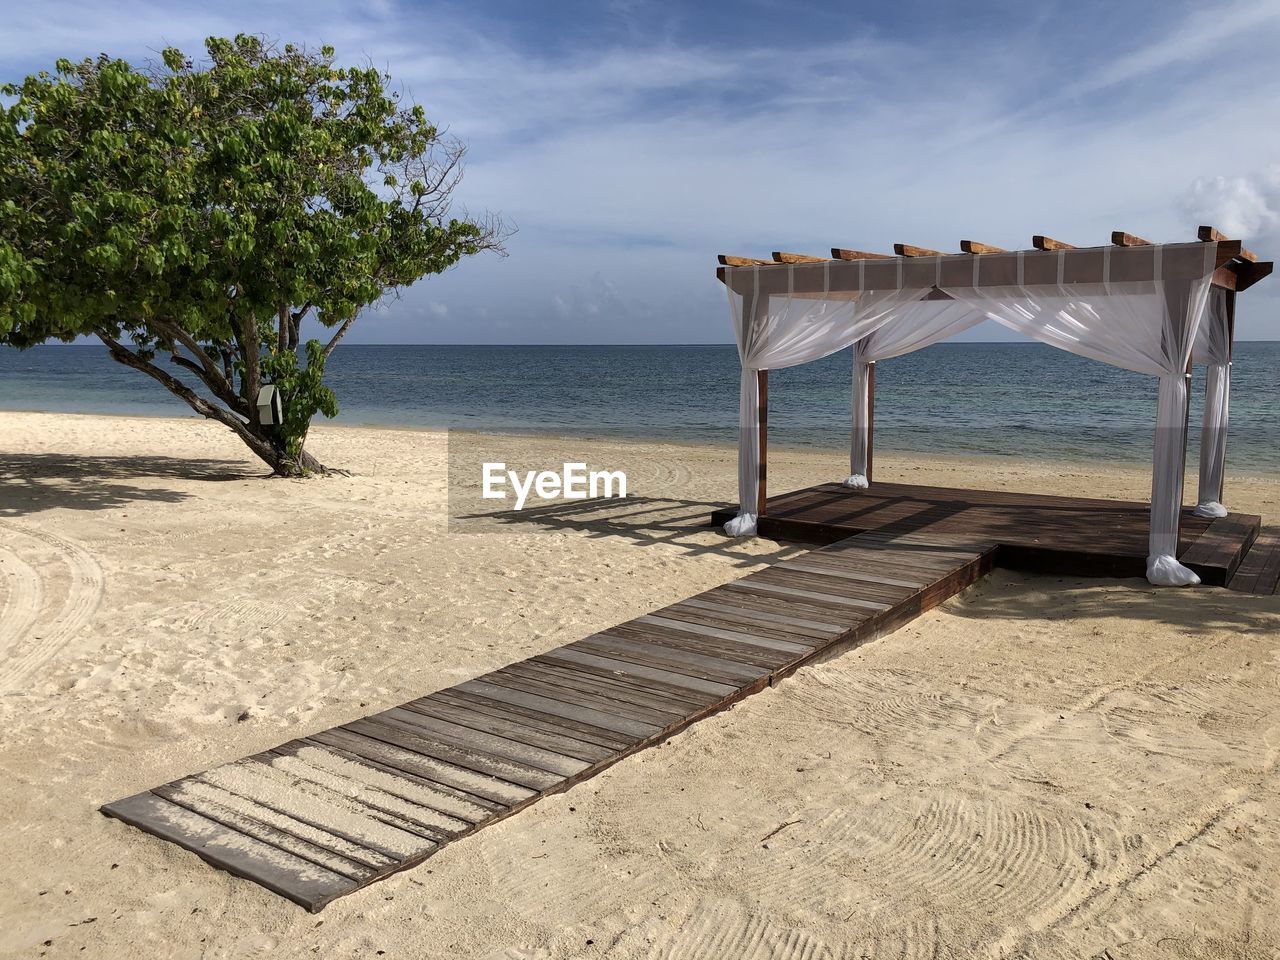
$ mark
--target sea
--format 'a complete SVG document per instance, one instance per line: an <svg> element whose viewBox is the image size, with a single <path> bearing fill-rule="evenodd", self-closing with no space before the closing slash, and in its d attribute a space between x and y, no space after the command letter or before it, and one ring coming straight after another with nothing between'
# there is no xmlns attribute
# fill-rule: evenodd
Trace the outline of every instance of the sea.
<svg viewBox="0 0 1280 960"><path fill-rule="evenodd" d="M453 428L718 444L736 443L739 364L733 345L603 346L475 346L343 344L330 360L328 378L340 401L339 424ZM877 364L875 411L876 450L1130 464L1150 462L1157 381L1034 343L950 342ZM148 378L113 361L97 345L45 345L22 351L0 347L0 409L164 416L193 416L187 407ZM769 432L771 446L846 449L849 435L851 354L846 350L819 361L770 373ZM1280 342L1238 342L1234 353L1228 469L1234 472L1280 474ZM1195 458L1204 373L1196 370L1189 455Z"/></svg>

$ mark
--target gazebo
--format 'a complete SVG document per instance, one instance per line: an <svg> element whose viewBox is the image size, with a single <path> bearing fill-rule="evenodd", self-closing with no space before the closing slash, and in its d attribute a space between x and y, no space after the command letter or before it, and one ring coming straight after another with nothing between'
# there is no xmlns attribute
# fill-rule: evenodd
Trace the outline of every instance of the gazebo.
<svg viewBox="0 0 1280 960"><path fill-rule="evenodd" d="M815 360L853 346L851 471L842 483L852 497L872 484L874 373L876 361L911 353L988 319L1059 349L1159 379L1146 564L1147 579L1158 585L1198 584L1199 577L1178 560L1192 362L1207 365L1207 388L1202 435L1197 517L1225 517L1223 485L1236 295L1271 273L1273 266L1211 227L1201 227L1197 242L1158 244L1124 232L1114 232L1110 245L1081 248L1044 236L1033 237L1033 249L1012 251L964 240L958 255L897 243L894 256L833 247L830 258L775 252L770 260L722 256L717 274L727 289L741 364L738 511L724 526L731 536L754 535L766 509L768 371Z"/></svg>

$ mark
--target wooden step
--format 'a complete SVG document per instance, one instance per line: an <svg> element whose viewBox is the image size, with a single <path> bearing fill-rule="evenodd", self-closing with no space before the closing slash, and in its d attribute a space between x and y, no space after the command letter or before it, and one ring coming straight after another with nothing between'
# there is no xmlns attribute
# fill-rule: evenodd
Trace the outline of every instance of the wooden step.
<svg viewBox="0 0 1280 960"><path fill-rule="evenodd" d="M1213 520L1206 531L1187 549L1180 555L1179 560L1201 578L1202 583L1213 586L1224 586L1228 584L1261 530L1261 517L1252 515L1230 514L1226 517Z"/></svg>
<svg viewBox="0 0 1280 960"><path fill-rule="evenodd" d="M1240 592L1264 595L1275 595L1280 587L1280 531L1264 531L1259 534L1227 584L1229 589Z"/></svg>

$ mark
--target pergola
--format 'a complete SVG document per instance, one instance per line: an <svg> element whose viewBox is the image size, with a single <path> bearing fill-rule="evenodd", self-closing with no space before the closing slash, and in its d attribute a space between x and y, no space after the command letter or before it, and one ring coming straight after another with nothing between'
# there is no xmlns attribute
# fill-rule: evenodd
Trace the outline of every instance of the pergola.
<svg viewBox="0 0 1280 960"><path fill-rule="evenodd" d="M1110 245L1080 248L1037 234L1032 249L1011 251L974 241L962 241L959 255L896 243L894 256L833 247L830 258L775 251L770 260L721 256L717 277L726 285L741 362L738 515L725 526L731 535L752 535L766 508L768 370L809 362L853 345L851 468L844 486L863 489L871 482L875 362L923 348L988 319L1065 351L1159 378L1153 469L1147 578L1155 584L1186 585L1199 579L1176 559L1189 415L1189 380L1193 361L1208 366L1197 514L1225 517L1222 495L1236 294L1270 274L1274 266L1207 225L1193 243L1156 244L1125 232L1113 232Z"/></svg>

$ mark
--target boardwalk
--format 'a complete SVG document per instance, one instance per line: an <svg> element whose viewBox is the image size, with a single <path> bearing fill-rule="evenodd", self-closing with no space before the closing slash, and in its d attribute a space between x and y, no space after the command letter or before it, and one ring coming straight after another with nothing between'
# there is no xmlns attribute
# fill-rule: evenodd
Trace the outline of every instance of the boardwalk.
<svg viewBox="0 0 1280 960"><path fill-rule="evenodd" d="M989 540L954 534L903 535L878 530L811 551L558 649L397 707L286 743L270 751L206 770L104 806L102 811L194 852L212 864L250 879L316 912L334 899L424 860L443 846L573 784L790 674L802 665L864 643L904 623L963 589L991 568L996 545Z"/></svg>

